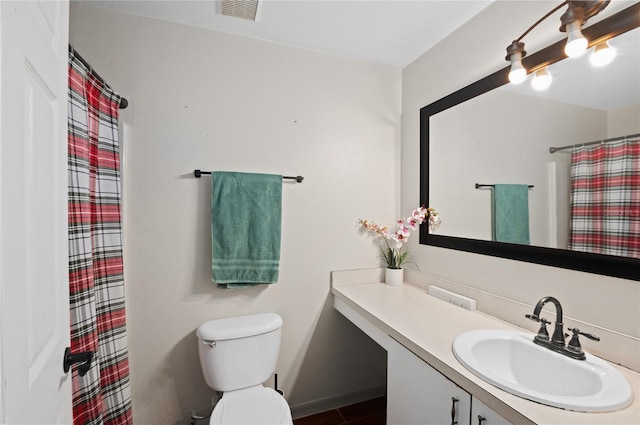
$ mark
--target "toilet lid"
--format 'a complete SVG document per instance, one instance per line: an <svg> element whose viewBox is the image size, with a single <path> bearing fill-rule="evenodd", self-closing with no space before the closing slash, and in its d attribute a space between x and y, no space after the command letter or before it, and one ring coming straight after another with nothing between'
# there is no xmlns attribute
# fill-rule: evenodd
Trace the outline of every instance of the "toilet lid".
<svg viewBox="0 0 640 425"><path fill-rule="evenodd" d="M256 425L260 424L279 425L292 425L293 423L289 406L284 398L273 389L261 386L253 387L235 391L225 392L213 410L210 421L210 425Z"/></svg>

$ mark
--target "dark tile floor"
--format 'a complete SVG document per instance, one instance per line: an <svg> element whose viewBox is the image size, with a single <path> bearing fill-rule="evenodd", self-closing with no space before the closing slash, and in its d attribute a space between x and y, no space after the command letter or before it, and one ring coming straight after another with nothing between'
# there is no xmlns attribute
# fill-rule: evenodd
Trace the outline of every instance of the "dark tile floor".
<svg viewBox="0 0 640 425"><path fill-rule="evenodd" d="M386 397L378 398L362 402L325 412L294 420L294 425L386 425Z"/></svg>

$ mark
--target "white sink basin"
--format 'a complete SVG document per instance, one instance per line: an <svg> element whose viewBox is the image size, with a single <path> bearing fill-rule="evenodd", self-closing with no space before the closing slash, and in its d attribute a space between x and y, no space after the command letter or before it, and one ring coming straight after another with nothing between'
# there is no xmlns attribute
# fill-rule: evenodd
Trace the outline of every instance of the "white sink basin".
<svg viewBox="0 0 640 425"><path fill-rule="evenodd" d="M550 406L584 412L604 412L618 410L627 406L633 401L633 394L629 383L619 372L604 361L587 353L586 360L576 360L550 350L533 343L534 334L501 330L472 330L459 335L453 343L453 351L458 360L469 370L479 377L495 386L515 395Z"/></svg>

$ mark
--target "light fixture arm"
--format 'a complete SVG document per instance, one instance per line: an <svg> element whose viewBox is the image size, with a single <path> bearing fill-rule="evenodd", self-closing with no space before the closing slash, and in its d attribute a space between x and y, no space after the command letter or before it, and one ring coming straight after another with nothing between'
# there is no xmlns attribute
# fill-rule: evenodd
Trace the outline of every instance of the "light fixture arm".
<svg viewBox="0 0 640 425"><path fill-rule="evenodd" d="M555 7L537 21L532 25L521 35L514 41L520 41L530 32L541 23L558 10L564 6L570 3L570 1L564 1Z"/></svg>
<svg viewBox="0 0 640 425"><path fill-rule="evenodd" d="M530 32L541 23L558 10L563 7L569 3L569 1L564 1L555 7L547 13L532 25L523 33L516 39L507 48L507 54L505 58L508 61L512 61L512 55L515 53L521 53L520 60L526 56L526 52L524 49L524 43L520 41Z"/></svg>
<svg viewBox="0 0 640 425"><path fill-rule="evenodd" d="M562 32L566 32L568 24L575 21L579 22L580 26L584 25L590 18L596 15L606 8L609 4L611 0L600 0L580 1L571 0L563 2L568 4L568 10L560 17L561 25L559 29Z"/></svg>

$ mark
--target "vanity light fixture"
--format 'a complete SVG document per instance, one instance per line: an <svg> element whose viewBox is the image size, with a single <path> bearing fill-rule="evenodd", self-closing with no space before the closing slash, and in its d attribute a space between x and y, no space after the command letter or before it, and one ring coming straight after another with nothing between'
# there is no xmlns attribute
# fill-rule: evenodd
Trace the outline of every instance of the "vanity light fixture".
<svg viewBox="0 0 640 425"><path fill-rule="evenodd" d="M569 32L566 45L564 50L568 57L577 57L582 55L587 49L588 45L588 41L583 35L581 31L581 25L578 21L573 21L567 25L567 29Z"/></svg>
<svg viewBox="0 0 640 425"><path fill-rule="evenodd" d="M550 87L552 81L552 77L549 73L547 67L545 67L537 71L531 83L533 88L537 91L541 91L545 90Z"/></svg>
<svg viewBox="0 0 640 425"><path fill-rule="evenodd" d="M522 60L526 54L524 42L521 41L527 34L554 13L566 5L568 10L560 17L561 22L560 31L569 33L565 47L565 53L570 57L576 57L581 55L587 50L589 42L583 35L581 31L584 24L592 17L596 15L606 8L611 0L594 0L586 1L566 0L555 7L532 25L518 38L511 43L507 48L507 53L506 60L510 61L511 65L511 69L509 73L509 81L514 84L518 84L525 80L528 71L523 67Z"/></svg>
<svg viewBox="0 0 640 425"><path fill-rule="evenodd" d="M610 64L613 60L616 54L616 50L612 47L611 47L607 41L605 41L596 45L594 52L589 57L591 65L595 67L602 67Z"/></svg>
<svg viewBox="0 0 640 425"><path fill-rule="evenodd" d="M577 3L588 3L586 2L578 2L574 1L569 3L568 9L561 17L561 24L560 31L566 31L568 36L564 51L570 57L577 57L582 55L587 49L588 45L588 41L581 32L582 26L586 21L585 14L585 8ZM595 12L598 13L600 9Z"/></svg>
<svg viewBox="0 0 640 425"><path fill-rule="evenodd" d="M520 84L526 79L527 73L526 69L522 66L522 58L526 55L526 51L524 51L524 43L518 41L514 41L507 49L507 55L506 59L511 62L511 69L508 76L510 82L514 84Z"/></svg>

